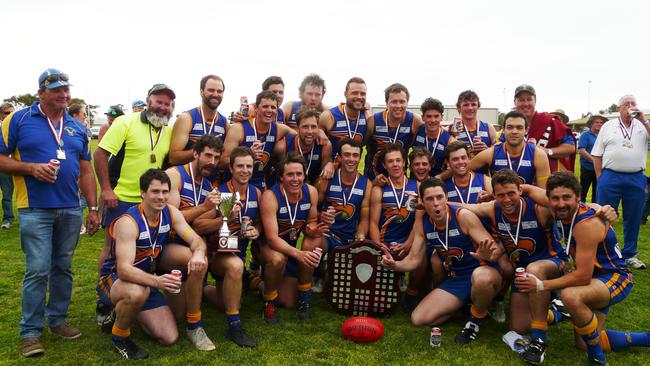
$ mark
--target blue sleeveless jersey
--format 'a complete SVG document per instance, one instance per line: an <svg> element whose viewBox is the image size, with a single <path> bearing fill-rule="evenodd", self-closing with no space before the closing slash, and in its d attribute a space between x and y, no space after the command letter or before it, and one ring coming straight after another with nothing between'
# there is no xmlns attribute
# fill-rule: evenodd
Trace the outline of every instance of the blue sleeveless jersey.
<svg viewBox="0 0 650 366"><path fill-rule="evenodd" d="M434 176L439 175L442 171L445 158L444 157L444 149L448 144L451 136L448 131L439 127L441 131L439 141L436 139L431 140L426 137L426 127L423 123L418 130L412 147L424 147L429 151L432 156L432 166L429 175ZM437 151L433 151L434 147Z"/></svg>
<svg viewBox="0 0 650 366"><path fill-rule="evenodd" d="M270 188L274 195L278 204L278 210L276 214L278 225L278 235L290 245L296 247L297 241L299 240L291 240L290 235L290 230L293 226L299 233L306 226L311 207L311 202L308 184L303 184L301 191L301 195L300 200L296 203L289 202L288 206L286 201L280 184L278 183ZM292 226L288 210L291 209L291 216L295 212L297 212L294 223Z"/></svg>
<svg viewBox="0 0 650 366"><path fill-rule="evenodd" d="M329 109L333 117L334 122L332 128L328 131L328 136L332 146L332 162L338 154L341 142L347 138L351 138L362 143L367 131L367 123L364 112L359 112L358 120L351 120L347 120L343 110L344 102L339 105ZM348 121L349 121L349 131L348 128Z"/></svg>
<svg viewBox="0 0 650 366"><path fill-rule="evenodd" d="M217 111L218 116L213 127L210 121L212 120L203 122L200 107L197 107L187 111L190 116L191 131L190 132L188 141L185 147L185 151L191 149L197 140L202 136L210 132L211 135L219 137L222 141L225 141L225 137L227 130L227 118ZM205 132L203 124L205 123Z"/></svg>
<svg viewBox="0 0 650 366"><path fill-rule="evenodd" d="M241 217L249 217L251 220L251 225L258 216L259 210L260 193L256 187L250 184L249 183L246 196L240 196L240 200L242 204L241 213ZM239 235L241 227L240 217L233 221L228 220L228 227L231 232L231 235ZM239 258L245 259L247 251L249 240L240 238L238 247L240 251L238 254ZM218 186L218 190L222 193L233 193L234 191L231 181L229 181Z"/></svg>
<svg viewBox="0 0 650 366"><path fill-rule="evenodd" d="M534 185L536 181L535 160L535 145L530 143L526 143L521 155L517 156L510 155L510 162L508 159L506 142L494 146L493 155L490 165L490 169L494 172L504 169L510 169L516 172L522 181L524 183Z"/></svg>
<svg viewBox="0 0 650 366"><path fill-rule="evenodd" d="M276 122L284 124L285 123L284 112L280 107L279 109L278 107L277 114Z"/></svg>
<svg viewBox="0 0 650 366"><path fill-rule="evenodd" d="M181 180L179 188L180 200L179 210L185 210L202 204L208 194L216 185L216 181L200 176L194 179L201 179L200 185L192 181L190 173L190 164L186 164L184 165L175 167L179 173ZM195 195L197 196L199 202L195 202Z"/></svg>
<svg viewBox="0 0 650 366"><path fill-rule="evenodd" d="M477 135L482 139L480 140L489 147L493 145L490 139L488 123L480 120L477 126L477 130L469 130L465 128L461 129L455 139L464 142L467 146L471 147L473 145L469 142Z"/></svg>
<svg viewBox="0 0 650 366"><path fill-rule="evenodd" d="M256 139L264 143L262 161L255 161L253 169L253 174L249 183L263 191L266 187L265 177L270 169L270 159L273 153L274 147L277 141L277 127L276 123L271 123L269 130L264 133L258 132ZM252 124L254 119L246 119L241 122L243 127L244 135L243 141L240 141L240 146L246 146L251 148L256 140L255 131Z"/></svg>
<svg viewBox="0 0 650 366"><path fill-rule="evenodd" d="M568 261L568 258L561 245L555 238L552 231L552 227L546 228L542 227L537 218L535 210L535 202L527 197L522 197L522 214L519 229L519 236L516 244L513 239L516 237L517 227L516 217L513 221L507 218L498 204L494 203L494 221L492 221L492 229L497 235L507 252L511 261L515 267L525 267L529 264L535 261L555 257Z"/></svg>
<svg viewBox="0 0 650 366"><path fill-rule="evenodd" d="M447 214L449 218L448 224L448 228L442 227L437 227L430 216L426 212L423 216L423 230L429 252L434 249L441 260L445 269L451 277L470 273L482 264L481 262L470 255L469 253L474 251L475 247L470 237L465 234L461 228L458 221L458 213L462 208L451 205L448 205Z"/></svg>
<svg viewBox="0 0 650 366"><path fill-rule="evenodd" d="M168 243L170 237L170 233L173 223L169 207L167 204L163 209L158 226L146 228L142 215L142 204L138 204L128 209L121 217L128 217L134 221L138 227L138 239L136 239L135 258L133 264L136 267L146 272L151 272L156 259L162 251L164 245ZM109 234L112 238L109 256L103 264L101 268L100 275L112 274L117 272L115 247L116 243L113 232L117 219L115 219L109 228Z"/></svg>
<svg viewBox="0 0 650 366"><path fill-rule="evenodd" d="M416 180L406 178L405 189L396 187L397 199L396 199L390 183L382 187L382 212L379 220L380 238L381 242L389 246L391 242L402 243L406 241L413 227L416 212L407 210L407 201L412 197L408 194L418 194L418 186ZM401 203L398 209L397 200L401 198ZM402 195L403 189L405 190L403 198Z"/></svg>
<svg viewBox="0 0 650 366"><path fill-rule="evenodd" d="M302 106L302 102L300 101L295 101L293 102L292 103L292 107L289 115L287 116L283 116L285 120L284 123L285 124L292 128L292 129L297 130L297 120L296 115Z"/></svg>
<svg viewBox="0 0 650 366"><path fill-rule="evenodd" d="M414 116L412 112L407 111L405 120L399 125L399 131L395 128L389 128L386 121L386 116L388 109L374 114L374 134L368 142L367 151L364 167L364 173L370 180L374 180L377 174L382 174L387 175L387 172L379 160L378 152L384 148L386 144L392 142L397 132L397 137L394 141L402 145L407 153L413 143L413 128L412 128Z"/></svg>
<svg viewBox="0 0 650 366"><path fill-rule="evenodd" d="M626 262L623 258L618 246L618 241L613 228L609 226L604 240L598 244L594 264L594 268L592 277L597 277L604 274L613 273L618 273L628 275L629 273ZM594 218L597 212L582 202L580 202L574 225L586 220ZM563 232L561 231L564 237L565 243L568 241L569 232L571 228L571 223L566 223L558 221L558 225L562 225ZM572 234L569 251L571 257L575 259L575 249L576 241Z"/></svg>
<svg viewBox="0 0 650 366"><path fill-rule="evenodd" d="M323 157L322 152L323 146L319 144L317 138L314 143L313 154L311 150L304 150L302 155L305 159L307 172L306 177L307 177L306 182L310 184L314 184L320 175ZM300 152L298 145L299 140L298 135L288 135L285 137L286 147L285 156L292 152Z"/></svg>
<svg viewBox="0 0 650 366"><path fill-rule="evenodd" d="M454 202L472 204L478 203L478 196L480 192L486 190L486 177L480 173L472 173L472 178L470 179L471 185L471 192L469 192L469 201L468 198L468 192L470 189L470 185L458 185L454 184L453 177L446 180L445 182L448 199L449 202ZM458 192L460 192L460 197Z"/></svg>
<svg viewBox="0 0 650 366"><path fill-rule="evenodd" d="M331 234L341 243L346 244L354 240L360 219L362 202L366 191L372 187L365 175L357 174L357 180L355 186L343 184L340 178L340 171L338 171L328 183L326 194L326 198L321 207L321 211L326 211L329 206L333 206L336 211L335 221L330 228Z"/></svg>

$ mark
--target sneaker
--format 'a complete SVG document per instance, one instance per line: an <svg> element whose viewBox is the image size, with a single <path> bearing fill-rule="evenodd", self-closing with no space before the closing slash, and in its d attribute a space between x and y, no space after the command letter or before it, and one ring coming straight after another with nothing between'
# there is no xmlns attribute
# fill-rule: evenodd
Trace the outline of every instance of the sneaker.
<svg viewBox="0 0 650 366"><path fill-rule="evenodd" d="M543 340L539 339L534 339L528 346L522 355L524 361L530 364L539 365L544 361L546 344Z"/></svg>
<svg viewBox="0 0 650 366"><path fill-rule="evenodd" d="M12 226L12 222L8 221L3 221L1 226L0 227L3 229L8 229Z"/></svg>
<svg viewBox="0 0 650 366"><path fill-rule="evenodd" d="M86 233L86 229L85 225L82 224L80 230L80 235L84 235Z"/></svg>
<svg viewBox="0 0 650 366"><path fill-rule="evenodd" d="M312 291L315 293L319 293L317 294L323 293L324 285L324 281L322 278L314 277L312 283Z"/></svg>
<svg viewBox="0 0 650 366"><path fill-rule="evenodd" d="M187 329L187 335L190 340L196 348L202 351L211 351L216 348L212 341L208 337L203 327L198 327L194 329Z"/></svg>
<svg viewBox="0 0 650 366"><path fill-rule="evenodd" d="M106 334L110 334L112 333L112 329L116 318L115 309L113 308L112 310L111 308L109 314L105 317L101 325L101 331Z"/></svg>
<svg viewBox="0 0 650 366"><path fill-rule="evenodd" d="M608 364L607 360L605 359L591 358L591 356L588 360L588 365L591 366L607 366Z"/></svg>
<svg viewBox="0 0 650 366"><path fill-rule="evenodd" d="M311 319L311 314L310 305L311 304L300 301L297 312L298 319L301 321L306 321L310 319Z"/></svg>
<svg viewBox="0 0 650 366"><path fill-rule="evenodd" d="M271 324L277 324L279 321L275 313L275 307L274 303L270 302L266 302L265 305L263 314L263 318L266 323Z"/></svg>
<svg viewBox="0 0 650 366"><path fill-rule="evenodd" d="M490 313L491 316L496 322L500 323L504 323L506 321L505 306L504 302L502 301L497 301L493 304L495 305L494 310L494 311Z"/></svg>
<svg viewBox="0 0 650 366"><path fill-rule="evenodd" d="M45 352L45 350L38 337L30 337L21 339L21 353L24 357L28 357L32 356L41 355Z"/></svg>
<svg viewBox="0 0 650 366"><path fill-rule="evenodd" d="M237 330L228 330L227 337L236 344L241 347L251 348L255 348L257 345L256 341L251 338L246 332L244 328L241 328Z"/></svg>
<svg viewBox="0 0 650 366"><path fill-rule="evenodd" d="M562 315L562 320L570 320L571 316L564 306L562 301L559 299L553 299L551 302L550 307Z"/></svg>
<svg viewBox="0 0 650 366"><path fill-rule="evenodd" d="M101 326L105 321L107 317L111 314L112 308L113 307L108 306L103 303L97 303L96 308L96 319L97 325Z"/></svg>
<svg viewBox="0 0 650 366"><path fill-rule="evenodd" d="M78 338L81 336L81 332L78 329L67 323L62 324L54 327L50 327L50 331L54 334L63 338L70 340Z"/></svg>
<svg viewBox="0 0 650 366"><path fill-rule="evenodd" d="M455 338L455 343L460 344L468 344L477 338L479 330L479 325L476 324L470 321L468 321L465 326Z"/></svg>
<svg viewBox="0 0 650 366"><path fill-rule="evenodd" d="M118 340L112 339L113 345L117 352L121 355L126 359L131 359L135 360L148 358L149 354L144 350L139 347L128 337Z"/></svg>
<svg viewBox="0 0 650 366"><path fill-rule="evenodd" d="M645 263L640 260L636 257L632 257L627 259L626 260L627 265L631 267L633 269L646 269L646 267Z"/></svg>

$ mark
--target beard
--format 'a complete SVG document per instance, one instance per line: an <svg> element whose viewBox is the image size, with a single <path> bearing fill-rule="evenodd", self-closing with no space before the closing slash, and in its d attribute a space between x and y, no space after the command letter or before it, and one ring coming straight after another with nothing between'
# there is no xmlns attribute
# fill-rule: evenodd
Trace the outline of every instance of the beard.
<svg viewBox="0 0 650 366"><path fill-rule="evenodd" d="M203 97L205 98L202 98L204 104L208 106L212 109L214 109L216 110L220 105L222 101L221 98L215 97L207 98Z"/></svg>
<svg viewBox="0 0 650 366"><path fill-rule="evenodd" d="M145 113L145 114L149 123L156 128L160 128L168 125L171 115L171 113L164 114L163 116L159 116L158 113L161 110L148 108Z"/></svg>

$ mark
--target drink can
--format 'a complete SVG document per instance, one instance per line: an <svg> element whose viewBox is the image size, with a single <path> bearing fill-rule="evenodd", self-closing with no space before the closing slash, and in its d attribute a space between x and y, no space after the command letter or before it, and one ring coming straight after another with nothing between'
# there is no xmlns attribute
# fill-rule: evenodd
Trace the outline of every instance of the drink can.
<svg viewBox="0 0 650 366"><path fill-rule="evenodd" d="M440 347L441 345L441 338L442 334L441 333L441 329L437 327L432 327L430 335L430 346L436 348Z"/></svg>
<svg viewBox="0 0 650 366"><path fill-rule="evenodd" d="M240 227L240 238L245 238L246 236L246 232L250 226L251 220L251 218L247 216L243 216L241 220Z"/></svg>
<svg viewBox="0 0 650 366"><path fill-rule="evenodd" d="M179 270L175 269L171 271L171 274L176 277L180 279L182 278L182 272ZM170 291L170 293L174 293L175 294L180 293L180 286L179 289L175 291Z"/></svg>
<svg viewBox="0 0 650 366"><path fill-rule="evenodd" d="M248 100L246 96L242 96L241 98L240 96L240 113L246 118L248 118L249 110Z"/></svg>
<svg viewBox="0 0 650 366"><path fill-rule="evenodd" d="M327 210L327 213L333 216L336 214L336 210L333 206L329 206ZM333 224L335 222L335 218L333 217L331 222L328 223Z"/></svg>
<svg viewBox="0 0 650 366"><path fill-rule="evenodd" d="M517 267L515 270L515 276L518 277L525 277L527 273L525 268L521 267Z"/></svg>
<svg viewBox="0 0 650 366"><path fill-rule="evenodd" d="M312 251L315 253L319 255L319 261L318 259L319 263L322 257L322 248L318 247L317 247Z"/></svg>
<svg viewBox="0 0 650 366"><path fill-rule="evenodd" d="M56 159L50 159L48 163L48 166L52 168L55 172L55 176L56 174L57 176L60 169L60 161Z"/></svg>
<svg viewBox="0 0 650 366"><path fill-rule="evenodd" d="M639 114L640 112L637 110L631 110L630 108L629 113L632 118L636 118Z"/></svg>

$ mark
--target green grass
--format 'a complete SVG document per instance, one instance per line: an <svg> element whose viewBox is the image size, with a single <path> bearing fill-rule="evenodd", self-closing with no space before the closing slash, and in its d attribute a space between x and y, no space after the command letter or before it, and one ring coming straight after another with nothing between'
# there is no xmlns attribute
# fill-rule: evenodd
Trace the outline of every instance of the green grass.
<svg viewBox="0 0 650 366"><path fill-rule="evenodd" d="M357 345L341 337L340 328L345 318L333 312L320 295L315 295L313 310L314 318L310 323L298 323L293 310L279 309L281 324L277 326L266 325L261 318L262 301L256 294L248 293L244 298L241 312L244 326L260 345L255 350L241 349L225 338L226 327L224 313L204 303L203 312L207 331L217 346L217 351L203 354L193 348L182 332L178 343L170 347L163 347L146 337L138 327L134 327L134 339L150 353L150 359L141 363L150 365L205 364L228 365L245 364L249 365L266 364L300 365L307 364L330 365L354 364L359 365L389 364L504 365L524 365L523 361L501 341L501 336L508 331L507 324L499 324L490 319L483 324L479 338L471 346L461 347L453 344L453 338L466 321L461 316L441 326L443 337L441 349L431 349L428 344L430 328L412 326L408 316L399 312L391 318L382 320L386 328L385 336L375 344ZM111 347L110 337L99 332L94 322L96 262L102 243L103 231L93 237L83 236L75 254L73 269L75 276L69 321L81 329L83 336L77 340L67 341L56 338L46 331L42 339L46 348L45 356L27 360L19 355L18 324L20 317L21 284L24 267L24 257L20 249L18 225L10 229L0 231L0 264L0 297L3 305L0 309L0 364L60 365L94 364L109 364L121 360ZM647 299L650 295L650 271L635 271L635 286L630 296L611 310L607 327L632 331L646 331L650 326L650 311L647 306ZM562 323L549 329L549 343L546 365L572 365L585 363L586 354L573 348L573 331L570 323ZM633 349L609 355L611 364L628 365L646 365L650 356L648 349ZM639 243L640 257L650 261L650 227L642 226ZM618 236L622 239L622 223L615 226Z"/></svg>

